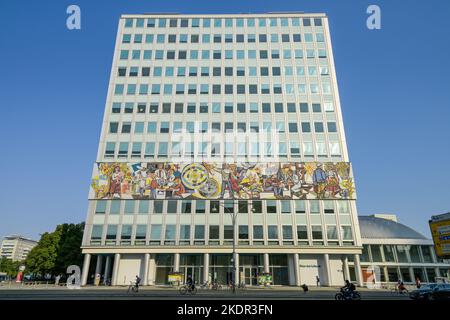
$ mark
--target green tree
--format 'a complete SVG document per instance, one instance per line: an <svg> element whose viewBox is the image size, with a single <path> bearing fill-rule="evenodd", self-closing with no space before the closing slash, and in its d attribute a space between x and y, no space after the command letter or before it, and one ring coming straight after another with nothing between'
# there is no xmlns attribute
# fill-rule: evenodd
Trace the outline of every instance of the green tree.
<svg viewBox="0 0 450 320"><path fill-rule="evenodd" d="M28 272L41 275L50 274L65 274L68 265L81 265L82 262L81 245L84 227L84 223L80 223L78 224L66 224L58 225L54 232L42 234L37 246L32 249L28 255L25 264Z"/></svg>
<svg viewBox="0 0 450 320"><path fill-rule="evenodd" d="M76 265L81 266L83 261L81 250L81 246L83 235L84 227L84 223L77 224L67 224L59 225L56 229L60 231L61 236L60 236L58 256L57 257L54 270L55 274L65 274L68 266L71 265Z"/></svg>
<svg viewBox="0 0 450 320"><path fill-rule="evenodd" d="M12 277L16 277L19 269L20 265L23 265L23 262L19 261L13 261L4 257L3 256L0 260L0 272L4 272L5 273L9 276Z"/></svg>
<svg viewBox="0 0 450 320"><path fill-rule="evenodd" d="M39 274L43 275L48 273L52 273L55 267L56 261L58 254L60 237L61 237L60 231L57 231L50 233L47 232L41 235L41 237L37 245L30 252L27 257L25 262L27 270L35 274Z"/></svg>

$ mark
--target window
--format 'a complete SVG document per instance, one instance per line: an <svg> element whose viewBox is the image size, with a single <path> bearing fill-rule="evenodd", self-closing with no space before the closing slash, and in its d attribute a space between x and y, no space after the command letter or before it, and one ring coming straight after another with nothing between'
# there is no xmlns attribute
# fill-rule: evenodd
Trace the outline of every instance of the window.
<svg viewBox="0 0 450 320"><path fill-rule="evenodd" d="M150 238L151 240L155 240L160 241L161 239L161 233L162 225L158 224L152 224L150 230Z"/></svg>
<svg viewBox="0 0 450 320"><path fill-rule="evenodd" d="M240 225L238 228L239 239L241 239L245 240L249 239L248 226L246 225Z"/></svg>
<svg viewBox="0 0 450 320"><path fill-rule="evenodd" d="M342 238L344 241L347 240L352 240L353 238L351 226L341 226L341 230Z"/></svg>
<svg viewBox="0 0 450 320"><path fill-rule="evenodd" d="M320 226L313 226L311 227L312 232L312 236L313 240L322 240L323 238L322 231L322 227Z"/></svg>
<svg viewBox="0 0 450 320"><path fill-rule="evenodd" d="M204 214L205 212L206 205L206 201L204 200L196 200L196 211L194 211L198 214Z"/></svg>
<svg viewBox="0 0 450 320"><path fill-rule="evenodd" d="M95 212L97 214L105 214L106 210L106 206L107 202L103 200L99 200L98 202L97 200Z"/></svg>
<svg viewBox="0 0 450 320"><path fill-rule="evenodd" d="M276 207L276 201L274 200L267 200L266 202L266 206L267 212L268 214L272 213L276 213L277 208Z"/></svg>
<svg viewBox="0 0 450 320"><path fill-rule="evenodd" d="M289 214L291 213L291 209L290 202L289 200L281 200L281 213L285 214Z"/></svg>
<svg viewBox="0 0 450 320"><path fill-rule="evenodd" d="M93 225L91 236L91 240L100 240L102 237L103 229L103 225Z"/></svg>
<svg viewBox="0 0 450 320"><path fill-rule="evenodd" d="M233 226L231 225L224 225L224 240L230 240L234 238L233 232L234 230L233 231Z"/></svg>
<svg viewBox="0 0 450 320"><path fill-rule="evenodd" d="M253 225L253 239L262 239L264 238L263 231L263 226L261 225Z"/></svg>
<svg viewBox="0 0 450 320"><path fill-rule="evenodd" d="M323 133L324 131L324 127L322 122L314 122L314 126L316 134L317 133Z"/></svg>
<svg viewBox="0 0 450 320"><path fill-rule="evenodd" d="M327 239L330 240L338 240L337 228L333 224L333 226L328 225L330 226L327 226Z"/></svg>
<svg viewBox="0 0 450 320"><path fill-rule="evenodd" d="M337 129L336 122L327 122L328 133L329 132L337 132Z"/></svg>
<svg viewBox="0 0 450 320"><path fill-rule="evenodd" d="M289 128L289 133L297 133L298 131L298 127L297 123L290 123L288 124Z"/></svg>
<svg viewBox="0 0 450 320"><path fill-rule="evenodd" d="M282 227L283 239L286 240L292 240L293 238L292 230L292 226L288 225L283 225Z"/></svg>
<svg viewBox="0 0 450 320"><path fill-rule="evenodd" d="M297 236L298 240L307 240L308 238L307 226L303 225L297 225Z"/></svg>
<svg viewBox="0 0 450 320"><path fill-rule="evenodd" d="M276 239L277 241L278 237L278 227L275 225L269 225L268 228L268 238L271 239Z"/></svg>
<svg viewBox="0 0 450 320"><path fill-rule="evenodd" d="M130 240L131 238L132 229L132 225L122 225L121 236L121 240Z"/></svg>
<svg viewBox="0 0 450 320"><path fill-rule="evenodd" d="M203 225L195 225L194 236L194 238L200 240L204 240L205 238L205 226Z"/></svg>
<svg viewBox="0 0 450 320"><path fill-rule="evenodd" d="M189 225L180 225L180 234L179 238L182 240L189 240L190 238L190 232L191 226Z"/></svg>
<svg viewBox="0 0 450 320"><path fill-rule="evenodd" d="M209 228L209 239L211 240L215 240L220 239L219 232L220 230L218 225L210 225Z"/></svg>
<svg viewBox="0 0 450 320"><path fill-rule="evenodd" d="M168 224L167 226L166 224L165 235L165 241L174 241L176 236L176 225L172 224Z"/></svg>
<svg viewBox="0 0 450 320"><path fill-rule="evenodd" d="M107 229L106 238L108 240L116 240L117 236L117 225L108 225Z"/></svg>

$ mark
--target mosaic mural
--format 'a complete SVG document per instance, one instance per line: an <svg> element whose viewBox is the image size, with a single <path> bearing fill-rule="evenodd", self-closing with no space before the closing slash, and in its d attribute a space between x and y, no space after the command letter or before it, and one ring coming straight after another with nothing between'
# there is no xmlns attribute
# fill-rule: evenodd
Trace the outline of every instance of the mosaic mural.
<svg viewBox="0 0 450 320"><path fill-rule="evenodd" d="M355 192L350 163L345 162L325 163L312 162L274 163L196 163L183 164L166 162L146 163L95 163L90 193L90 199L355 199Z"/></svg>

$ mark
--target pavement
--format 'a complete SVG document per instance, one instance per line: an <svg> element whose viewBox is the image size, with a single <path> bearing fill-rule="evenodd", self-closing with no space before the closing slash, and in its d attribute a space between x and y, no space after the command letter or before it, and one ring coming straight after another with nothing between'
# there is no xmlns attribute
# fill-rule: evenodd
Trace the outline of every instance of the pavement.
<svg viewBox="0 0 450 320"><path fill-rule="evenodd" d="M79 289L69 289L64 286L42 285L30 286L11 284L0 285L0 300L51 300L55 299L62 300L175 300L179 299L208 300L234 299L241 300L251 300L255 299L262 300L334 300L335 295L339 289L330 287L310 287L309 291L305 293L298 287L275 287L265 288L251 287L244 289L239 289L234 293L228 289L215 290L203 289L199 289L196 295L181 295L176 288L164 287L141 287L138 293L127 293L127 287L122 287L86 286ZM376 289L358 288L358 292L361 294L362 300L410 300L408 294L399 294L383 289Z"/></svg>

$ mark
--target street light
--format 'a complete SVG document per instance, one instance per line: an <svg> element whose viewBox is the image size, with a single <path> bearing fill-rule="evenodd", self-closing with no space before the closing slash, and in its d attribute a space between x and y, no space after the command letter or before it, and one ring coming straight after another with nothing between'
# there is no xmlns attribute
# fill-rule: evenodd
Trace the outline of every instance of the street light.
<svg viewBox="0 0 450 320"><path fill-rule="evenodd" d="M231 200L233 203L233 209L230 213L232 221L233 231L232 261L233 267L233 277L232 286L233 292L235 295L236 291L235 283L237 279L236 260L236 226L237 216L238 212L235 212L234 208L234 204L238 202L235 200ZM212 212L217 212L218 208L214 205L213 209L212 207ZM225 205L224 205L219 201L218 200L218 205L224 207L222 208L226 209ZM251 207L251 211L255 213L255 210L252 205Z"/></svg>

